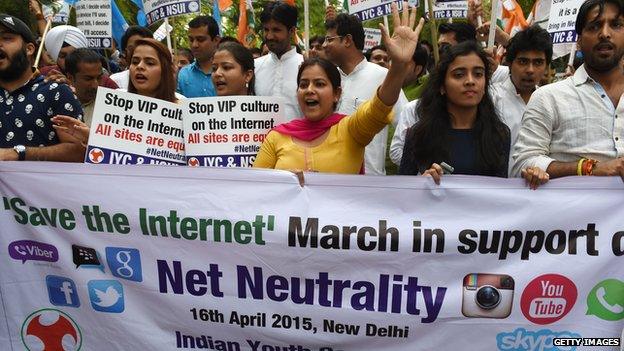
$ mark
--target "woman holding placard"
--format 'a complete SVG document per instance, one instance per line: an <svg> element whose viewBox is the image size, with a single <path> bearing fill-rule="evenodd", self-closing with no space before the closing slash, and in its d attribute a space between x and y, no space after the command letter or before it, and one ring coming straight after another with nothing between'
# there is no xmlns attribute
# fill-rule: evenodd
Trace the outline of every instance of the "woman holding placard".
<svg viewBox="0 0 624 351"><path fill-rule="evenodd" d="M400 17L395 3L392 3L394 30L392 37L387 33L387 29L382 26L382 36L390 57L393 63L374 97L360 106L355 113L349 116L340 115L334 112L341 93L340 75L336 67L328 61L316 58L306 60L301 64L297 77L297 98L304 117L276 127L266 136L253 167L355 174L362 172L365 146L391 121L391 111L399 96L406 69L416 48L419 35L424 23L422 18L415 29L416 8L409 15L407 2L403 4L402 19Z"/></svg>
<svg viewBox="0 0 624 351"><path fill-rule="evenodd" d="M253 56L249 50L240 44L235 42L224 42L218 46L213 58L212 67L212 79L216 92L218 96L249 95L253 95L254 89L254 60Z"/></svg>
<svg viewBox="0 0 624 351"><path fill-rule="evenodd" d="M175 91L176 87L176 76L171 54L165 46L156 40L149 38L144 38L137 40L135 46L130 55L130 65L129 69L130 73L130 78L128 88L128 92L172 102L177 102L178 98Z"/></svg>

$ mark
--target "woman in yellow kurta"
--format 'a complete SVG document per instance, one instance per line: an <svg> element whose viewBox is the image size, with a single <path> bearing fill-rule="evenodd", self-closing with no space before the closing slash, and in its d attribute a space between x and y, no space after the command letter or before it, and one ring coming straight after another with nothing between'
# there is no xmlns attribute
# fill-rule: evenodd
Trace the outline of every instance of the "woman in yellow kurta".
<svg viewBox="0 0 624 351"><path fill-rule="evenodd" d="M422 19L414 30L415 9L410 16L405 3L402 19L393 3L394 31L391 39L382 25L382 36L392 63L386 77L372 99L361 105L355 113L349 116L340 115L334 112L341 93L339 72L335 66L323 59L308 59L300 66L297 78L298 85L297 98L304 117L279 126L269 132L255 160L254 167L339 173L361 173L366 145L391 121L391 110L399 95L407 65L411 60L423 23Z"/></svg>

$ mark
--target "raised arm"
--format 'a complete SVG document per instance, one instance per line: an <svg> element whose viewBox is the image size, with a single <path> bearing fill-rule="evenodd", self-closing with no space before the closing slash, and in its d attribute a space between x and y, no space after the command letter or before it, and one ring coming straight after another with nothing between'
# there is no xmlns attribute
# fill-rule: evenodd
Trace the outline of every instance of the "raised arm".
<svg viewBox="0 0 624 351"><path fill-rule="evenodd" d="M380 24L382 31L382 40L386 47L389 57L392 62L387 74L378 91L378 96L383 103L387 105L394 105L399 97L404 79L404 75L407 70L407 66L411 61L418 42L419 36L424 24L424 20L420 19L417 26L414 28L416 21L416 8L413 8L410 14L407 2L403 2L403 10L400 17L396 4L392 2L392 12L394 29L391 37L387 28Z"/></svg>

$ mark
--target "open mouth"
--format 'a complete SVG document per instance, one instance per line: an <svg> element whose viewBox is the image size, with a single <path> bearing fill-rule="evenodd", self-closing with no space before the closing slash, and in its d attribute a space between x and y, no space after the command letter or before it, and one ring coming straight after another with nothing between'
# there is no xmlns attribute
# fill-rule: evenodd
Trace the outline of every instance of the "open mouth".
<svg viewBox="0 0 624 351"><path fill-rule="evenodd" d="M135 81L138 83L144 83L148 81L147 77L142 74L136 74L135 77Z"/></svg>
<svg viewBox="0 0 624 351"><path fill-rule="evenodd" d="M608 43L601 43L596 46L596 51L601 52L608 52L613 51L614 47L612 44Z"/></svg>
<svg viewBox="0 0 624 351"><path fill-rule="evenodd" d="M218 81L216 82L215 83L215 88L218 89L222 89L226 87L227 85L227 83L223 81Z"/></svg>
<svg viewBox="0 0 624 351"><path fill-rule="evenodd" d="M305 99L304 102L307 107L317 107L319 105L319 101L315 99Z"/></svg>

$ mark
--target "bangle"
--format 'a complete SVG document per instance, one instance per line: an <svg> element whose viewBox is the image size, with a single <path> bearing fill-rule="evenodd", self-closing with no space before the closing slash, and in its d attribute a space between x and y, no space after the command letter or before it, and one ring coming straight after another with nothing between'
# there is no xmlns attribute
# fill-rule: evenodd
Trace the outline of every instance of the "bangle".
<svg viewBox="0 0 624 351"><path fill-rule="evenodd" d="M582 167L583 163L588 159L582 158L578 161L577 168L577 174L578 176L582 176L583 175L582 171Z"/></svg>

